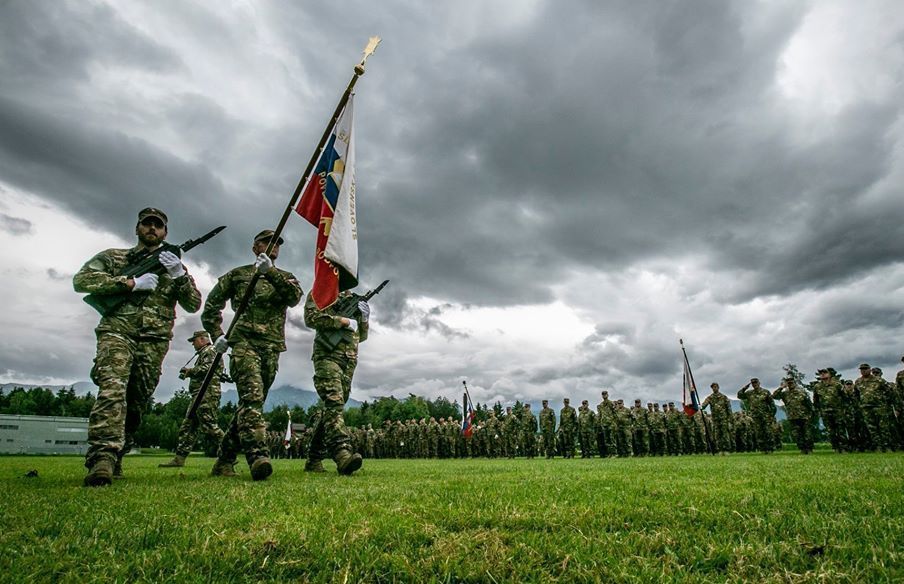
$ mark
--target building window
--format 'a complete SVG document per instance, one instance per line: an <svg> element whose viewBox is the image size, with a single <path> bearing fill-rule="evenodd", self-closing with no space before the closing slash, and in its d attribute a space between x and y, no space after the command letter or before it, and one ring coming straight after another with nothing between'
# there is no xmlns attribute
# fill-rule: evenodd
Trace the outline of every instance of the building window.
<svg viewBox="0 0 904 584"><path fill-rule="evenodd" d="M45 443L51 443L54 441L50 440L45 440Z"/></svg>
<svg viewBox="0 0 904 584"><path fill-rule="evenodd" d="M0 424L0 430L18 430L20 426L16 425L4 424Z"/></svg>
<svg viewBox="0 0 904 584"><path fill-rule="evenodd" d="M56 440L55 443L57 445L77 445L81 443L78 441L60 440Z"/></svg>

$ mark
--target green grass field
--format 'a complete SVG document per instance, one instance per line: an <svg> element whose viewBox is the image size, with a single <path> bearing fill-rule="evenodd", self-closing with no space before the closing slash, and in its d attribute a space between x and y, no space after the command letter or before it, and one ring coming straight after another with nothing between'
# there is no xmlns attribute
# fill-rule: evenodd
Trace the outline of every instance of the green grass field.
<svg viewBox="0 0 904 584"><path fill-rule="evenodd" d="M345 478L332 471L318 476L301 472L302 461L275 461L275 474L265 483L253 483L244 464L237 480L208 477L213 460L193 456L184 470L157 469L161 456L129 456L125 463L126 478L102 489L83 489L81 459L73 457L4 457L1 476L3 499L0 508L0 577L5 581L172 581L437 581L444 582L559 581L798 581L851 582L904 580L904 454L839 455L823 450L807 457L794 453L630 459L410 461L368 460L358 474ZM39 478L23 478L29 469L38 469Z"/></svg>

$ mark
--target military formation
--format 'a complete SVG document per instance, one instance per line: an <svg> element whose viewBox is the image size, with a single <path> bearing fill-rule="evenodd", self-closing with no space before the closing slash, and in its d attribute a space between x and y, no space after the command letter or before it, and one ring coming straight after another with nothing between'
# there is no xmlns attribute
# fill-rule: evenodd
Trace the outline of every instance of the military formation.
<svg viewBox="0 0 904 584"><path fill-rule="evenodd" d="M122 462L161 375L163 361L172 340L177 305L190 314L202 308L201 293L176 252L163 245L168 231L168 216L156 207L140 210L135 230L138 241L131 249L109 249L96 254L72 278L75 291L120 300L103 313L96 330L97 349L91 377L98 387L98 396L89 418L86 486L103 486L122 476ZM213 379L194 417L183 422L174 458L160 467L183 467L200 430L220 440L212 475L233 478L239 453L244 455L253 480L265 480L272 472L271 451L262 407L278 370L280 354L286 351L285 328L287 310L300 303L304 292L293 274L275 266L283 240L272 231L264 229L252 241L253 263L234 268L219 278L204 304L201 321L204 328L189 339L196 350L197 363L180 371L180 377L191 379L189 389L194 400L207 377ZM340 332L338 341L326 348L315 342L313 356L315 388L324 405L317 425L313 427L306 471L323 472L322 459L328 455L336 462L338 473L350 474L361 468L362 456L352 450L349 434L342 422L342 410L348 398L357 358L358 343L366 339L369 305L359 301L355 318L338 315L330 307L320 310L308 297L304 312L306 324L320 335L325 331ZM231 349L228 372L238 388L238 407L225 432L216 427L221 356ZM229 338L223 329L223 311L228 303L244 310L230 329ZM156 257L154 270L129 276L129 267Z"/></svg>

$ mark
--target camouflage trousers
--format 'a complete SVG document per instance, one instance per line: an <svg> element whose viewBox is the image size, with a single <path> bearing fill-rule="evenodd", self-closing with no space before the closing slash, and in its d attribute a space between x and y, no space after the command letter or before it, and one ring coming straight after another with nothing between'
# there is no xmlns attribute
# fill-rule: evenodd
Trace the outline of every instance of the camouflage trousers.
<svg viewBox="0 0 904 584"><path fill-rule="evenodd" d="M147 341L116 333L104 332L97 335L97 351L90 377L98 388L98 394L89 416L88 443L85 466L89 468L102 457L114 461L124 454L140 424L142 415L146 411L161 374L161 365L169 347L169 341Z"/></svg>
<svg viewBox="0 0 904 584"><path fill-rule="evenodd" d="M834 409L823 409L821 415L826 431L827 436L834 450L841 452L852 449L849 443L844 416Z"/></svg>
<svg viewBox="0 0 904 584"><path fill-rule="evenodd" d="M555 431L550 429L541 430L542 434L543 444L546 458L553 458L556 454L556 446Z"/></svg>
<svg viewBox="0 0 904 584"><path fill-rule="evenodd" d="M612 426L608 425L599 425L597 433L597 438L598 450L601 457L614 456L617 452L615 445L613 430Z"/></svg>
<svg viewBox="0 0 904 584"><path fill-rule="evenodd" d="M618 427L615 431L616 450L619 457L624 457L631 456L633 452L633 437L631 429L627 427Z"/></svg>
<svg viewBox="0 0 904 584"><path fill-rule="evenodd" d="M521 436L522 446L522 454L528 458L533 458L536 453L536 437L534 432L526 429Z"/></svg>
<svg viewBox="0 0 904 584"><path fill-rule="evenodd" d="M358 359L341 354L333 354L326 357L321 357L314 360L314 386L323 404L321 415L314 426L309 456L309 460L321 460L326 454L334 458L339 450L350 450L350 439L344 423L343 411L350 394L351 383Z"/></svg>
<svg viewBox="0 0 904 584"><path fill-rule="evenodd" d="M587 429L589 430L581 430L579 434L579 439L582 457L592 457L593 455L594 431Z"/></svg>
<svg viewBox="0 0 904 584"><path fill-rule="evenodd" d="M677 428L667 428L666 435L666 447L668 455L673 456L678 456L681 452L681 431Z"/></svg>
<svg viewBox="0 0 904 584"><path fill-rule="evenodd" d="M560 433L561 448L563 457L568 458L573 458L575 449L575 434L574 429L570 427L562 428L560 426L559 435Z"/></svg>
<svg viewBox="0 0 904 584"><path fill-rule="evenodd" d="M720 418L712 418L710 426L711 432L711 441L716 452L728 452L733 450L733 435L731 431L729 420Z"/></svg>
<svg viewBox="0 0 904 584"><path fill-rule="evenodd" d="M220 389L219 382L215 381L210 384L205 394L204 399L198 408L196 415L193 419L184 419L179 430L177 445L175 453L180 456L188 456L196 442L199 431L215 440L218 444L222 441L224 433L218 424L218 411L220 399ZM196 383L192 382L189 388L190 394L193 402L200 386L200 382Z"/></svg>
<svg viewBox="0 0 904 584"><path fill-rule="evenodd" d="M775 449L775 440L773 426L774 419L770 416L759 416L752 416L755 447L762 452L773 452Z"/></svg>
<svg viewBox="0 0 904 584"><path fill-rule="evenodd" d="M644 456L649 453L649 432L644 429L635 429L633 432L633 451L635 456Z"/></svg>
<svg viewBox="0 0 904 584"><path fill-rule="evenodd" d="M863 423L866 429L870 449L886 450L892 447L893 442L892 437L892 428L889 413L884 407L862 407L863 417Z"/></svg>
<svg viewBox="0 0 904 584"><path fill-rule="evenodd" d="M266 424L262 413L265 400L278 371L279 351L257 347L242 341L233 347L230 359L230 375L236 384L238 395L237 409L227 428L219 447L218 458L225 462L234 463L239 452L244 452L247 462L250 466L258 457L269 457Z"/></svg>
<svg viewBox="0 0 904 584"><path fill-rule="evenodd" d="M801 452L808 453L812 451L814 442L812 432L811 424L809 419L789 419L790 431L792 437Z"/></svg>

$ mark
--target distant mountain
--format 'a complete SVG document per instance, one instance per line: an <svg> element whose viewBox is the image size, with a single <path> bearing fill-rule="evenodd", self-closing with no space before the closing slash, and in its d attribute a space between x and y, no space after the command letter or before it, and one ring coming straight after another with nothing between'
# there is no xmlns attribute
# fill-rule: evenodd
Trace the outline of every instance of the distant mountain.
<svg viewBox="0 0 904 584"><path fill-rule="evenodd" d="M97 395L97 388L91 381L80 381L72 384L60 385L36 384L10 383L0 384L0 388L4 393L8 393L16 388L22 388L28 390L34 388L42 388L51 390L53 393L57 393L62 389L74 388L76 395L81 396L90 392Z"/></svg>
<svg viewBox="0 0 904 584"><path fill-rule="evenodd" d="M297 406L306 409L320 401L318 395L313 391L296 387L291 385L284 385L270 390L264 405L264 411L270 411L278 406L285 405L292 408ZM234 388L223 392L221 396L221 406L231 401L234 405L238 403L238 393ZM350 398L346 404L346 408L360 407L362 402Z"/></svg>

